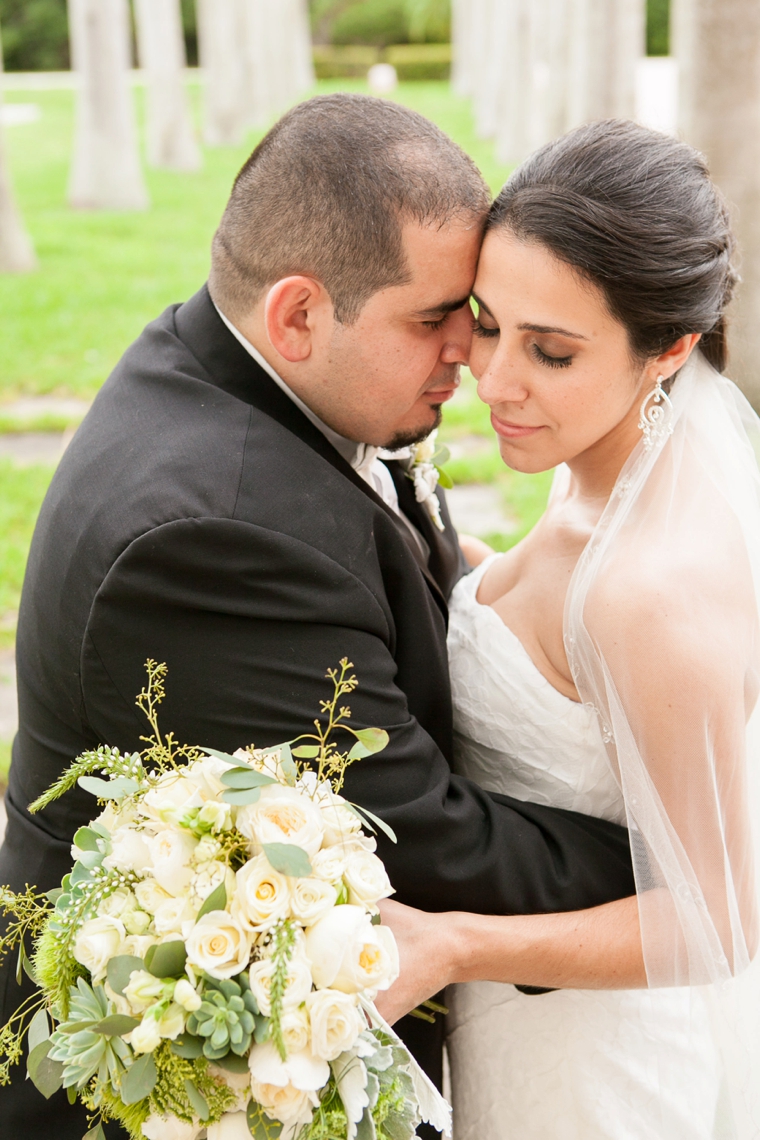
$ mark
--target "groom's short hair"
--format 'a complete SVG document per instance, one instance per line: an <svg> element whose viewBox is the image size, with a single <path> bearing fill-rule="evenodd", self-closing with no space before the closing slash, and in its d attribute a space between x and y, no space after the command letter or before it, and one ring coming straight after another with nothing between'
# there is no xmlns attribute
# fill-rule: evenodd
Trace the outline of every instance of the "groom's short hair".
<svg viewBox="0 0 760 1140"><path fill-rule="evenodd" d="M339 93L312 98L286 113L260 142L238 175L213 243L210 287L213 299L231 320L248 314L266 289L284 277L300 273L319 279L331 297L338 321L352 323L370 297L383 288L403 284L409 277L402 244L402 225L407 222L439 226L458 220L476 226L484 221L491 197L476 164L439 128L419 114L393 102L355 94Z"/></svg>

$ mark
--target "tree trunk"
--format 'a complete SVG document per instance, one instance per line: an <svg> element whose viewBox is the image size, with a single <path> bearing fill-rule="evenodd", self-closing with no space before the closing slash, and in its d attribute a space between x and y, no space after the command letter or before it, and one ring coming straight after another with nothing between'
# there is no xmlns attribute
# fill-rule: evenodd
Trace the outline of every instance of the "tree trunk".
<svg viewBox="0 0 760 1140"><path fill-rule="evenodd" d="M739 242L741 282L731 309L729 374L740 385L756 410L760 411L760 4L753 0L678 0L674 15L673 32L680 73L679 114L681 136L707 156L712 176L730 203L735 233Z"/></svg>
<svg viewBox="0 0 760 1140"><path fill-rule="evenodd" d="M70 205L83 209L121 210L144 209L149 203L140 163L131 90L129 80L129 21L127 0L69 0L70 39L73 65L79 80L73 160L69 191Z"/></svg>
<svg viewBox="0 0 760 1140"><path fill-rule="evenodd" d="M36 268L36 261L32 245L16 207L12 191L3 138L2 127L0 125L0 273L17 273L30 271ZM0 112L2 108L2 47L0 39Z"/></svg>
<svg viewBox="0 0 760 1140"><path fill-rule="evenodd" d="M568 92L568 127L591 121L610 117L633 118L635 111L635 80L637 63L645 52L645 0L575 0L572 6Z"/></svg>
<svg viewBox="0 0 760 1140"><path fill-rule="evenodd" d="M458 96L471 96L473 89L473 66L471 36L470 6L468 0L452 0L452 44L453 54L451 84L454 91Z"/></svg>
<svg viewBox="0 0 760 1140"><path fill-rule="evenodd" d="M266 126L275 114L280 113L313 85L314 77L308 11L304 0L282 0L277 7L268 0L243 0L245 11L245 30L248 103L248 122L253 126Z"/></svg>
<svg viewBox="0 0 760 1140"><path fill-rule="evenodd" d="M195 138L184 81L185 49L181 20L180 0L136 0L135 5L139 59L147 79L147 150L149 163L153 166L185 171L195 171L201 167L201 155Z"/></svg>
<svg viewBox="0 0 760 1140"><path fill-rule="evenodd" d="M240 144L245 136L249 115L246 75L246 25L244 0L197 0L199 56L205 75L204 100L204 139L209 146L235 146Z"/></svg>

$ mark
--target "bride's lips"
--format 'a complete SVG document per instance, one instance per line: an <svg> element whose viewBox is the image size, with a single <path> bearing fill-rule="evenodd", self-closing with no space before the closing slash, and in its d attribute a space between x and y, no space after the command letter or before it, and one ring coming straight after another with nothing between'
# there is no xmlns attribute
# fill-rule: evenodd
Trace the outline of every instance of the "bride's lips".
<svg viewBox="0 0 760 1140"><path fill-rule="evenodd" d="M543 425L535 426L516 424L499 418L492 412L490 417L493 428L502 438L511 439L525 438L535 434L543 429Z"/></svg>

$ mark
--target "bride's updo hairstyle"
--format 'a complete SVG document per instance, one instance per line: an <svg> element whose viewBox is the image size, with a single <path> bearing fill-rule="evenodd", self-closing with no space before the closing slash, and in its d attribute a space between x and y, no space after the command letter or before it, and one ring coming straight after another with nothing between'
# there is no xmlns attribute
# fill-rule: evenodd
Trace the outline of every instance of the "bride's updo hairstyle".
<svg viewBox="0 0 760 1140"><path fill-rule="evenodd" d="M507 227L518 239L539 242L602 291L612 315L627 328L632 352L642 362L666 351L684 334L701 332L700 348L711 365L722 373L727 359L725 312L737 277L731 262L734 246L726 205L710 179L704 158L687 144L627 121L607 120L578 128L540 149L515 171L492 205L486 230Z"/></svg>

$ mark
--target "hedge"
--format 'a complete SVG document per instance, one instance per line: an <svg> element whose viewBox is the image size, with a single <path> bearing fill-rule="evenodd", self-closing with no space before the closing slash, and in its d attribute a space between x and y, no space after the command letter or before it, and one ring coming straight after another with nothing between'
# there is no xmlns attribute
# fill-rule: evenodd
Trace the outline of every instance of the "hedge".
<svg viewBox="0 0 760 1140"><path fill-rule="evenodd" d="M315 46L313 50L316 75L319 79L357 77L363 78L373 64L381 61L393 64L396 68L400 81L449 79L452 52L450 44L400 44L391 46L384 50L367 46Z"/></svg>

